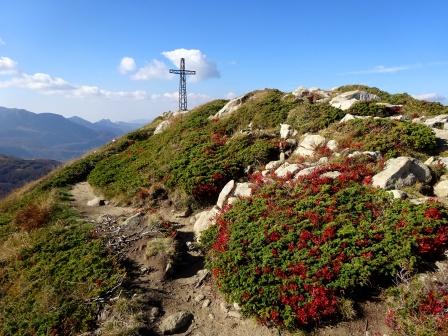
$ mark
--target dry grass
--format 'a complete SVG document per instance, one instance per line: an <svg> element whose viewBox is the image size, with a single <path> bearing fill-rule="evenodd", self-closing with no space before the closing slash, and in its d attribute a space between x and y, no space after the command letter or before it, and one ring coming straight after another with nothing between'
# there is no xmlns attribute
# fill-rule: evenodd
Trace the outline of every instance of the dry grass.
<svg viewBox="0 0 448 336"><path fill-rule="evenodd" d="M158 238L154 238L148 241L148 243L146 251L146 256L148 257L152 257L158 255L165 255L169 257L170 258L174 257L174 256L176 252L175 242L173 238L171 237L162 237Z"/></svg>
<svg viewBox="0 0 448 336"><path fill-rule="evenodd" d="M35 229L37 229L46 225L51 216L51 213L54 207L55 203L55 197L54 193L49 193L44 196L43 199L39 199L32 202L16 212L14 219L14 224L21 229L29 232Z"/></svg>
<svg viewBox="0 0 448 336"><path fill-rule="evenodd" d="M28 232L23 231L21 232L16 232L9 235L8 239L3 242L0 246L0 263L17 258L19 256L20 252L23 248L31 247L31 239Z"/></svg>
<svg viewBox="0 0 448 336"><path fill-rule="evenodd" d="M129 299L120 297L110 309L109 315L103 325L101 335L106 336L127 336L140 335L139 330L146 326L142 304L135 298Z"/></svg>

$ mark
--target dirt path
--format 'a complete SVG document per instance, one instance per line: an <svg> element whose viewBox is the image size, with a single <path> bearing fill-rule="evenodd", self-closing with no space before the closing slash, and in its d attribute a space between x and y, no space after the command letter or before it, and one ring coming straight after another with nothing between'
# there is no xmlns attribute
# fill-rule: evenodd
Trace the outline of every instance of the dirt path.
<svg viewBox="0 0 448 336"><path fill-rule="evenodd" d="M141 335L158 335L158 326L164 318L180 311L187 311L193 314L194 318L188 329L175 335L208 336L289 336L289 333L260 325L253 319L243 319L234 305L228 305L212 285L209 276L197 287L199 280L204 271L204 257L188 249L186 242L194 240L193 228L191 218L177 218L170 207L162 207L156 215L173 224L178 231L177 235L178 257L172 267L172 275L166 276L165 272L170 261L162 255L148 257L145 252L148 244L154 237L150 228L149 215L136 208L115 206L109 202L102 206L88 206L87 203L98 196L86 181L74 186L71 192L73 198L72 205L89 221L95 224L97 233L107 241L107 245L120 256L122 261L127 265L128 278L123 285L128 297L139 295L147 298L149 312L151 305L157 307L160 314L150 322L149 331ZM366 320L369 320L369 329L373 335L384 335L383 321L378 320L384 316L379 304L367 303L363 305L365 316L357 321L341 323L337 326L319 329L311 335L320 336L332 336L365 335ZM99 324L108 317L108 313L100 313ZM98 332L93 335L103 334Z"/></svg>

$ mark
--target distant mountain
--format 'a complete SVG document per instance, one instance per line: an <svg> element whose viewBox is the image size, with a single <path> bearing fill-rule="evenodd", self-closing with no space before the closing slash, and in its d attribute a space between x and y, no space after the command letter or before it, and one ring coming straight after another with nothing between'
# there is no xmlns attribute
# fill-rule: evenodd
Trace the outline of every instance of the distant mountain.
<svg viewBox="0 0 448 336"><path fill-rule="evenodd" d="M102 145L116 137L142 126L142 124L121 122L115 123L109 120L102 120L96 123L92 123L79 117L65 118L60 115L49 113L36 114L22 109L15 109L0 107L0 154L29 159L43 158L63 161L80 156L87 151Z"/></svg>
<svg viewBox="0 0 448 336"><path fill-rule="evenodd" d="M29 182L39 178L45 175L60 164L59 162L51 160L46 160L42 159L36 160L26 160L0 155L0 198L4 196L11 191Z"/></svg>

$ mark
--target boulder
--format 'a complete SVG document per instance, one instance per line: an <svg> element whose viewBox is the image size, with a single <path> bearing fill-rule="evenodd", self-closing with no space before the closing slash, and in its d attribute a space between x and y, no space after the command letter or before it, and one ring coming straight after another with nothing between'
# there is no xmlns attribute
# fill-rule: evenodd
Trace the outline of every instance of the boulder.
<svg viewBox="0 0 448 336"><path fill-rule="evenodd" d="M158 134L163 132L165 130L170 126L171 122L170 120L164 120L158 125L154 131L154 134Z"/></svg>
<svg viewBox="0 0 448 336"><path fill-rule="evenodd" d="M396 189L387 191L389 193L393 196L394 199L404 199L408 197L407 193L404 192L400 190Z"/></svg>
<svg viewBox="0 0 448 336"><path fill-rule="evenodd" d="M291 125L287 124L280 124L280 136L282 139L286 139L290 137L293 133L294 131Z"/></svg>
<svg viewBox="0 0 448 336"><path fill-rule="evenodd" d="M220 118L231 115L234 111L235 111L248 99L253 96L254 92L252 92L243 96L235 98L231 100L218 111L215 115L210 117L209 119L213 119Z"/></svg>
<svg viewBox="0 0 448 336"><path fill-rule="evenodd" d="M423 123L427 126L434 128L440 128L444 129L445 127L445 125L448 121L448 114L443 114L431 118L427 118Z"/></svg>
<svg viewBox="0 0 448 336"><path fill-rule="evenodd" d="M252 194L252 184L248 182L243 182L245 183L237 183L234 191L233 194L234 197L250 197Z"/></svg>
<svg viewBox="0 0 448 336"><path fill-rule="evenodd" d="M326 142L326 140L323 136L316 134L308 134L304 136L304 137L297 148L294 152L295 155L299 155L304 157L313 156L314 152L317 147L325 146Z"/></svg>
<svg viewBox="0 0 448 336"><path fill-rule="evenodd" d="M167 335L186 331L190 324L194 316L189 312L185 311L181 311L164 318L159 327L161 333Z"/></svg>
<svg viewBox="0 0 448 336"><path fill-rule="evenodd" d="M371 158L371 159L378 160L381 158L381 154L380 152L368 151L359 152L361 151L356 151L354 152L349 154L348 157L349 158L354 158L362 156L367 156Z"/></svg>
<svg viewBox="0 0 448 336"><path fill-rule="evenodd" d="M331 171L329 172L324 173L320 176L323 177L334 179L340 176L342 174L338 171Z"/></svg>
<svg viewBox="0 0 448 336"><path fill-rule="evenodd" d="M218 199L216 205L220 208L222 208L225 204L228 198L232 192L235 186L235 184L234 180L230 180L224 187L221 191L218 197Z"/></svg>
<svg viewBox="0 0 448 336"><path fill-rule="evenodd" d="M143 213L139 212L135 214L126 219L123 223L124 226L133 226L140 225L141 221L142 222L144 215Z"/></svg>
<svg viewBox="0 0 448 336"><path fill-rule="evenodd" d="M294 176L301 168L301 166L297 164L291 164L287 162L284 162L280 167L275 170L275 173L278 177L283 178L287 177L288 175L290 176Z"/></svg>
<svg viewBox="0 0 448 336"><path fill-rule="evenodd" d="M265 169L267 170L271 170L276 169L280 166L281 166L284 161L280 160L276 160L278 161L272 161L267 164L266 163Z"/></svg>
<svg viewBox="0 0 448 336"><path fill-rule="evenodd" d="M338 144L336 140L329 140L326 145L328 149L331 149L329 150L333 151L337 150L338 146Z"/></svg>
<svg viewBox="0 0 448 336"><path fill-rule="evenodd" d="M309 175L310 174L315 171L315 170L319 168L318 166L313 166L315 167L310 167L300 170L300 171L295 177L296 179L300 177Z"/></svg>
<svg viewBox="0 0 448 336"><path fill-rule="evenodd" d="M105 204L105 200L101 198L97 197L93 198L95 199L90 200L87 202L87 206L91 207L104 206Z"/></svg>
<svg viewBox="0 0 448 336"><path fill-rule="evenodd" d="M360 90L351 91L342 93L336 96L330 100L330 105L337 108L344 110L348 109L358 102L362 102L377 101L381 99L377 96Z"/></svg>
<svg viewBox="0 0 448 336"><path fill-rule="evenodd" d="M436 137L443 140L448 141L448 131L447 129L443 129L433 128L432 129Z"/></svg>
<svg viewBox="0 0 448 336"><path fill-rule="evenodd" d="M400 157L391 159L386 162L385 169L372 177L372 185L378 187L385 189L397 189L404 186L409 186L413 184L417 181L424 183L430 182L432 178L430 169L420 161L414 158L406 157Z"/></svg>
<svg viewBox="0 0 448 336"><path fill-rule="evenodd" d="M196 220L193 227L193 230L198 241L200 238L201 233L209 228L213 225L214 225L214 217L218 214L219 210L219 208L215 206L210 210L206 210L201 212L196 215Z"/></svg>
<svg viewBox="0 0 448 336"><path fill-rule="evenodd" d="M448 196L448 180L443 180L439 182L434 186L434 194L438 197L443 198L447 198Z"/></svg>

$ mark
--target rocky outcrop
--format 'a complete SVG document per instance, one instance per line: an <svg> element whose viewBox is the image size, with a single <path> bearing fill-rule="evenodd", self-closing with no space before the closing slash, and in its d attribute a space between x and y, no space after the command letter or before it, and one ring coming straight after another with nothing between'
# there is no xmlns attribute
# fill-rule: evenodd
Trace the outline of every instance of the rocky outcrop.
<svg viewBox="0 0 448 336"><path fill-rule="evenodd" d="M280 166L280 167L275 170L275 173L278 177L283 178L290 176L292 177L293 176L299 171L302 169L302 166L298 164L293 164L286 162Z"/></svg>
<svg viewBox="0 0 448 336"><path fill-rule="evenodd" d="M234 197L250 197L252 194L252 184L248 182L243 182L245 183L237 183L234 191L233 194Z"/></svg>
<svg viewBox="0 0 448 336"><path fill-rule="evenodd" d="M222 208L225 204L228 198L234 189L235 188L235 184L234 180L232 180L228 182L221 191L218 197L218 199L216 205L220 208Z"/></svg>
<svg viewBox="0 0 448 336"><path fill-rule="evenodd" d="M197 239L199 240L202 232L214 225L214 219L217 214L218 214L219 210L220 209L216 206L212 208L213 209L203 211L199 213L195 216L195 222L193 228L193 230Z"/></svg>
<svg viewBox="0 0 448 336"><path fill-rule="evenodd" d="M286 139L293 135L294 131L291 125L287 124L280 124L280 136L282 139Z"/></svg>
<svg viewBox="0 0 448 336"><path fill-rule="evenodd" d="M154 131L154 134L159 134L163 132L165 130L170 126L171 122L170 120L165 120L160 123L159 124Z"/></svg>
<svg viewBox="0 0 448 336"><path fill-rule="evenodd" d="M390 193L393 197L395 199L404 199L408 197L407 193L404 192L400 190L396 189L392 190L389 190L388 193Z"/></svg>
<svg viewBox="0 0 448 336"><path fill-rule="evenodd" d="M322 102L327 102L330 100L331 92L317 88L311 88L299 87L293 91L292 94L299 99L305 100L305 99L311 102L321 103Z"/></svg>
<svg viewBox="0 0 448 336"><path fill-rule="evenodd" d="M437 183L434 187L434 194L438 197L443 198L447 198L448 196L448 180L441 180L441 181Z"/></svg>
<svg viewBox="0 0 448 336"><path fill-rule="evenodd" d="M315 153L315 149L326 145L326 140L323 136L316 134L307 134L302 140L299 144L297 148L294 152L295 155L297 155L305 157L313 156Z"/></svg>
<svg viewBox="0 0 448 336"><path fill-rule="evenodd" d="M430 169L420 161L414 158L406 157L400 157L391 159L386 162L385 169L381 172L373 176L372 181L372 185L378 187L386 189L398 189L402 187L412 185L418 181L423 183L427 183L431 181L432 177Z"/></svg>
<svg viewBox="0 0 448 336"><path fill-rule="evenodd" d="M185 332L188 327L193 319L193 315L189 312L185 311L180 311L165 318L161 323L159 327L161 334L168 335L180 332Z"/></svg>
<svg viewBox="0 0 448 336"><path fill-rule="evenodd" d="M338 95L331 99L330 104L332 106L344 110L346 110L353 106L355 103L360 102L378 101L380 98L376 95L365 92L365 91L356 90L342 93Z"/></svg>

